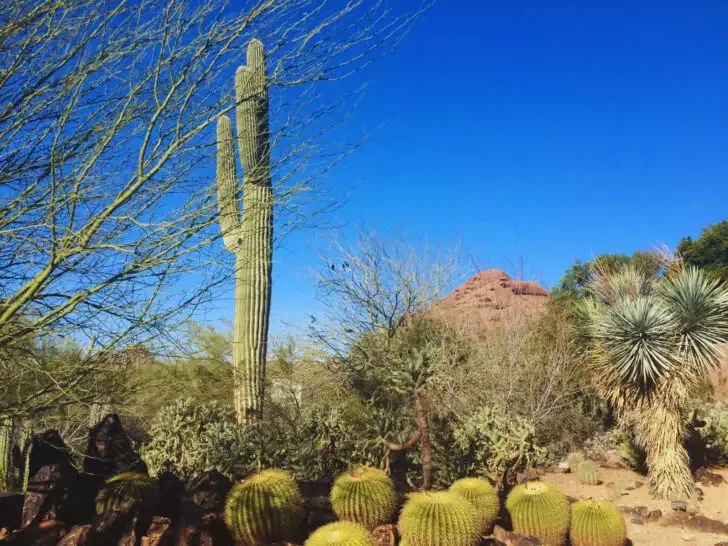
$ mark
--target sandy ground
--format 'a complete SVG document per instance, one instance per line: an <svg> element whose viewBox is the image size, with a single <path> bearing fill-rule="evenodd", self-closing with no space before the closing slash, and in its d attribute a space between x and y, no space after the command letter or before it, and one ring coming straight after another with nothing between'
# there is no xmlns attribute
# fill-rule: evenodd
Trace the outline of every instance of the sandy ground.
<svg viewBox="0 0 728 546"><path fill-rule="evenodd" d="M581 484L576 474L547 473L541 479L557 486L568 496L580 499L592 498L610 501L620 507L632 507L645 506L650 511L659 510L663 513L659 521L636 524L631 522L632 514L625 514L629 538L635 546L668 546L684 544L694 546L712 546L724 542L728 545L728 534L717 534L693 529L689 523L684 524L685 515L676 513L672 510L670 501L655 500L650 497L645 477L630 470L618 469L600 469L600 485L591 486ZM698 484L704 494L702 500L692 499L688 501L689 511L728 524L728 482L716 487ZM712 469L711 471L720 474L728 481L728 469Z"/></svg>

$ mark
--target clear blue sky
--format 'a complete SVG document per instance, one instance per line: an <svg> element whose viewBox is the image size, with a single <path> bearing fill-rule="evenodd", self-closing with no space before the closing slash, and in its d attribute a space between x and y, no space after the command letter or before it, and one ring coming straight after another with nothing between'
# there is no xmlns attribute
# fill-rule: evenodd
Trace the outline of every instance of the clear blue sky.
<svg viewBox="0 0 728 546"><path fill-rule="evenodd" d="M723 0L608 2L442 0L420 19L397 51L365 73L372 85L347 130L351 136L372 132L370 140L331 181L342 188L357 186L348 204L334 218L349 229L361 226L391 233L403 228L411 236L448 246L462 239L464 250L482 266L507 268L521 255L528 275L551 287L572 262L606 252L627 252L661 243L675 246L683 235L699 235L701 228L728 216L728 3ZM317 309L310 270L316 266L317 233L306 231L287 239L275 266L272 334L287 330L284 322L304 320Z"/></svg>

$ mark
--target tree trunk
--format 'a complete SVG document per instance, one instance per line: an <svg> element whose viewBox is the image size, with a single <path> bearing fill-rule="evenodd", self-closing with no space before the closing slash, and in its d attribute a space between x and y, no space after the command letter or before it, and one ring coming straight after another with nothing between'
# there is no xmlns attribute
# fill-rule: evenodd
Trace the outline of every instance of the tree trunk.
<svg viewBox="0 0 728 546"><path fill-rule="evenodd" d="M416 418L419 434L419 442L422 460L423 478L423 490L429 490L432 486L432 472L433 468L431 446L429 429L425 407L421 396L416 390L413 395L416 414Z"/></svg>
<svg viewBox="0 0 728 546"><path fill-rule="evenodd" d="M642 408L635 417L635 429L639 443L646 450L648 470L648 480L651 493L657 498L673 500L689 498L692 493L693 481L689 466L689 456L683 444L685 429L681 413L679 409L662 404L657 401Z"/></svg>

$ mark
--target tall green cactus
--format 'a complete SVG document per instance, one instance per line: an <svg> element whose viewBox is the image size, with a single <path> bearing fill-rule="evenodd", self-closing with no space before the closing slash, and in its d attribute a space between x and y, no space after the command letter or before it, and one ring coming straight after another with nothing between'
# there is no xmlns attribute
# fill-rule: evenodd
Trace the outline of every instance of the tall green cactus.
<svg viewBox="0 0 728 546"><path fill-rule="evenodd" d="M238 67L235 78L237 145L244 174L242 188L242 215L240 210L238 182L235 163L232 125L229 118L222 116L217 124L217 186L220 221L225 247L236 255L235 314L234 318L233 361L235 372L234 404L239 422L245 423L257 420L262 416L272 277L273 230L273 198L270 161L269 101L268 96L265 53L261 41L251 40L247 50L247 66Z"/></svg>
<svg viewBox="0 0 728 546"><path fill-rule="evenodd" d="M13 439L14 433L13 420L8 418L0 422L0 492L8 492L13 489L14 483L14 467L12 459Z"/></svg>

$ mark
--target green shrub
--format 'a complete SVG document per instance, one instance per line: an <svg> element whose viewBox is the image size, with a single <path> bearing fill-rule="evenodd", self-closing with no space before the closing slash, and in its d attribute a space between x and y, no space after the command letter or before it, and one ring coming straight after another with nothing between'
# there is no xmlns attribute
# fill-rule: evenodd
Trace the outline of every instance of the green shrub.
<svg viewBox="0 0 728 546"><path fill-rule="evenodd" d="M497 490L486 480L477 478L464 478L457 481L451 485L450 491L461 496L470 502L476 510L476 521L479 530L482 536L488 535L492 531L493 525L498 515L500 508L500 504Z"/></svg>
<svg viewBox="0 0 728 546"><path fill-rule="evenodd" d="M108 479L98 492L96 499L96 514L103 514L123 509L130 506L137 501L142 511L152 514L159 501L159 489L157 481L145 474L132 472L117 474Z"/></svg>
<svg viewBox="0 0 728 546"><path fill-rule="evenodd" d="M526 420L518 416L512 416L497 408L484 407L460 424L453 426L453 435L456 451L453 455L463 461L463 469L466 475L478 475L488 477L500 487L507 483L514 483L516 474L547 462L548 458L546 449L536 444L534 438L535 427Z"/></svg>
<svg viewBox="0 0 728 546"><path fill-rule="evenodd" d="M320 528L315 531L304 544L304 546L374 546L375 544L366 529L359 524L347 521L331 523Z"/></svg>
<svg viewBox="0 0 728 546"><path fill-rule="evenodd" d="M235 484L228 494L225 509L224 520L237 544L244 546L256 546L260 544L290 540L301 522L302 514L302 499L296 482L292 476L283 470L272 469L262 471L247 478L241 483Z"/></svg>
<svg viewBox="0 0 728 546"><path fill-rule="evenodd" d="M192 398L182 398L161 410L150 429L151 440L141 447L141 455L149 467L150 473L154 476L166 470L174 471L183 481L189 481L197 475L213 468L225 474L230 474L239 463L246 452L245 432L235 423L232 409L221 406L214 402L200 402Z"/></svg>
<svg viewBox="0 0 728 546"><path fill-rule="evenodd" d="M581 483L587 485L597 485L600 483L599 476L599 467L592 461L586 460L580 464L578 470L577 470L579 477Z"/></svg>
<svg viewBox="0 0 728 546"><path fill-rule="evenodd" d="M512 490L506 501L506 508L510 516L515 532L525 535L532 535L540 539L545 546L561 546L565 544L569 530L570 520L570 506L564 494L557 488L544 482L534 481L518 486Z"/></svg>
<svg viewBox="0 0 728 546"><path fill-rule="evenodd" d="M331 503L334 511L339 519L355 522L372 531L377 526L388 522L393 518L396 508L397 501L393 483L389 477L382 470L366 467L361 467L344 473L337 478L331 490Z"/></svg>
<svg viewBox="0 0 728 546"><path fill-rule="evenodd" d="M399 546L475 546L478 541L478 530L473 506L461 496L450 492L423 492L410 494L402 510L398 525L402 540Z"/></svg>
<svg viewBox="0 0 728 546"><path fill-rule="evenodd" d="M715 402L702 408L701 416L706 423L702 428L698 429L701 437L705 445L707 460L708 464L719 465L724 465L728 464L728 402Z"/></svg>
<svg viewBox="0 0 728 546"><path fill-rule="evenodd" d="M596 500L583 500L573 504L570 534L572 546L624 546L627 537L625 521L616 507L610 503Z"/></svg>

